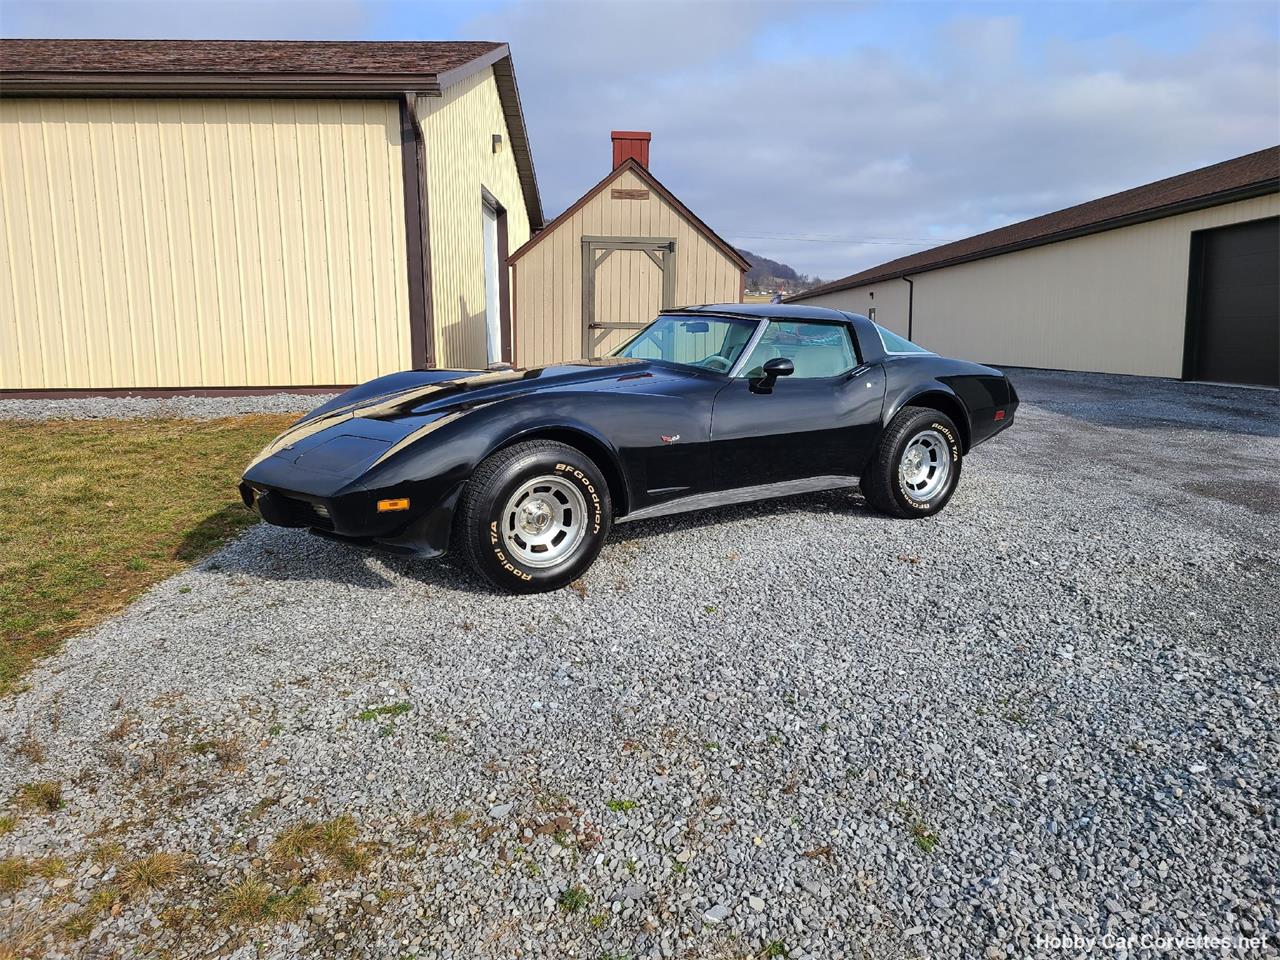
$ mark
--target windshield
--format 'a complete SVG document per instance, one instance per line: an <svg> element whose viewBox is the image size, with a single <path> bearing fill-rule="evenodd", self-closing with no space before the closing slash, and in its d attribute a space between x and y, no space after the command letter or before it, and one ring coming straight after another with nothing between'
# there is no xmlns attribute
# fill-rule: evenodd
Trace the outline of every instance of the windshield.
<svg viewBox="0 0 1280 960"><path fill-rule="evenodd" d="M615 351L613 356L663 361L727 374L733 367L756 328L758 321L720 317L702 317L687 315L662 315L632 339Z"/></svg>

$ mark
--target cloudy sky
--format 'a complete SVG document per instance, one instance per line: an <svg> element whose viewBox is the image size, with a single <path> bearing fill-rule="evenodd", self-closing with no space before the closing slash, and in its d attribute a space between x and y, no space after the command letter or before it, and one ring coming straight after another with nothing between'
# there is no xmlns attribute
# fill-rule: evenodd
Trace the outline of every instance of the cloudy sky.
<svg viewBox="0 0 1280 960"><path fill-rule="evenodd" d="M855 3L659 1L422 3L331 0L29 2L0 0L0 33L5 36L338 39L488 39L511 43L547 214L557 214L608 171L610 128L652 130L652 171L714 228L733 243L829 279L929 246L1280 143L1280 5L1270 2Z"/></svg>

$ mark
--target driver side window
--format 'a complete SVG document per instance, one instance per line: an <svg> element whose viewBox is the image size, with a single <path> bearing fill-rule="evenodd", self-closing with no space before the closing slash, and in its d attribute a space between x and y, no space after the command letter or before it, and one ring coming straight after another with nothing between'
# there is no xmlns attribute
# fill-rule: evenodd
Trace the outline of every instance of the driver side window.
<svg viewBox="0 0 1280 960"><path fill-rule="evenodd" d="M837 376L850 370L857 365L848 328L840 324L778 321L770 321L756 346L745 364L743 376L753 378L762 376L764 363L776 357L784 357L793 361L795 371L791 379L822 378Z"/></svg>

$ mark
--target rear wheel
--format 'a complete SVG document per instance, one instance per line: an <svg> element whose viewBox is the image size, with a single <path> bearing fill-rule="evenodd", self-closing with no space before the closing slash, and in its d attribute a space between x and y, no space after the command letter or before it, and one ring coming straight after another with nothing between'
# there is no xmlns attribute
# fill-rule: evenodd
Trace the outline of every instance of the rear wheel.
<svg viewBox="0 0 1280 960"><path fill-rule="evenodd" d="M901 518L929 516L940 511L950 499L959 480L961 465L959 433L953 421L939 411L927 408L905 407L893 419L886 428L861 480L861 487L868 502L879 511Z"/></svg>
<svg viewBox="0 0 1280 960"><path fill-rule="evenodd" d="M593 562L609 532L612 516L606 480L592 460L571 446L547 440L532 440L501 450L482 462L468 482L456 514L454 539L475 570L501 589L522 593L549 591L564 586L580 576Z"/></svg>

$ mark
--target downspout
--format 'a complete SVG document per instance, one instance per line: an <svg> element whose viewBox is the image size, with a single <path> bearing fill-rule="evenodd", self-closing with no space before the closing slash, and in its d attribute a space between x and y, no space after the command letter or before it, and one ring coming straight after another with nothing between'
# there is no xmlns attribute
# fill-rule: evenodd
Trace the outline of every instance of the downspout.
<svg viewBox="0 0 1280 960"><path fill-rule="evenodd" d="M406 228L410 236L407 246L410 259L410 283L417 287L416 296L421 302L421 329L417 334L424 342L416 351L419 355L413 359L413 366L421 370L436 367L436 353L430 234L426 174L425 133L417 110L418 99L425 94L405 90L402 94L403 107L410 125L406 132L413 142L402 141L402 162L404 170L406 195L412 192L414 200L411 209L406 205ZM412 222L412 213L416 213L416 222Z"/></svg>
<svg viewBox="0 0 1280 960"><path fill-rule="evenodd" d="M902 279L906 280L906 339L911 339L911 323L913 323L913 317L915 305L915 281L908 276L904 276ZM910 341L915 343L915 339Z"/></svg>
<svg viewBox="0 0 1280 960"><path fill-rule="evenodd" d="M913 314L914 282L910 277L904 275L902 278L909 286L908 317L908 331L907 340L914 342L912 337L913 329Z"/></svg>

